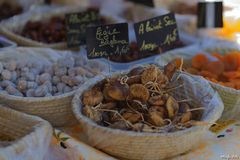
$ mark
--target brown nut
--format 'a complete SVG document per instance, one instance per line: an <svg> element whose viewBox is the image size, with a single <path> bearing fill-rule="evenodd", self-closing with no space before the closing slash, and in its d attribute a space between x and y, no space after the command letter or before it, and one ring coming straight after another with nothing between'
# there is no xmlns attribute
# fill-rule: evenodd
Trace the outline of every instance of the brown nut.
<svg viewBox="0 0 240 160"><path fill-rule="evenodd" d="M171 118L171 119L177 114L179 109L179 105L177 101L171 96L170 95L166 103L166 107L168 114L169 118Z"/></svg>
<svg viewBox="0 0 240 160"><path fill-rule="evenodd" d="M129 89L128 85L124 84L122 84L118 81L115 81L115 82L107 84L106 84L104 89L105 91L106 97L109 97L115 100L120 101L124 101L127 97L129 93Z"/></svg>
<svg viewBox="0 0 240 160"><path fill-rule="evenodd" d="M165 104L165 101L162 96L152 96L154 97L150 97L148 101L149 104L152 105L160 106Z"/></svg>
<svg viewBox="0 0 240 160"><path fill-rule="evenodd" d="M130 98L135 99L142 100L140 101L146 102L149 98L150 95L149 92L145 86L141 84L134 84L130 86Z"/></svg>
<svg viewBox="0 0 240 160"><path fill-rule="evenodd" d="M84 91L83 98L83 104L86 105L90 106L94 106L102 102L103 100L103 96L102 92L99 92L101 91L94 89L90 89L92 90L89 90L85 92Z"/></svg>

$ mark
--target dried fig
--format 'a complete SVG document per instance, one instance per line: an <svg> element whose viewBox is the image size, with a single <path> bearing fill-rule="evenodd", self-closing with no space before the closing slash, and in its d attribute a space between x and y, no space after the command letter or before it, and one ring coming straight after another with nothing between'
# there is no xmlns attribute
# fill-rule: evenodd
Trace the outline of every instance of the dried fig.
<svg viewBox="0 0 240 160"><path fill-rule="evenodd" d="M141 83L141 75L137 75L135 76L129 77L127 81L127 84L130 85L138 83Z"/></svg>
<svg viewBox="0 0 240 160"><path fill-rule="evenodd" d="M130 97L133 99L137 99L142 101L145 102L148 100L150 95L149 96L149 92L145 86L141 84L134 84L130 86Z"/></svg>
<svg viewBox="0 0 240 160"><path fill-rule="evenodd" d="M170 81L172 79L173 75L176 71L177 69L176 64L173 60L172 62L170 62L166 65L164 67L164 73L168 78Z"/></svg>
<svg viewBox="0 0 240 160"><path fill-rule="evenodd" d="M150 122L154 124L156 126L161 126L165 125L163 117L163 113L159 111L154 108L153 108L149 110L149 114Z"/></svg>
<svg viewBox="0 0 240 160"><path fill-rule="evenodd" d="M149 98L148 102L151 106L152 105L160 106L165 104L165 101L162 96L158 95L160 96L154 96Z"/></svg>
<svg viewBox="0 0 240 160"><path fill-rule="evenodd" d="M150 109L148 110L153 112L154 111L159 113L159 116L160 114L162 118L166 118L167 116L167 111L164 107L158 106L152 106L149 108Z"/></svg>
<svg viewBox="0 0 240 160"><path fill-rule="evenodd" d="M138 114L130 111L123 113L123 115L122 115L124 119L132 123L136 123L137 122L141 119L141 115Z"/></svg>
<svg viewBox="0 0 240 160"><path fill-rule="evenodd" d="M103 100L103 96L102 92L99 92L101 91L94 89L90 89L92 90L87 90L89 91L84 92L83 97L83 104L85 105L94 106L102 102Z"/></svg>
<svg viewBox="0 0 240 160"><path fill-rule="evenodd" d="M131 70L127 75L129 77L140 75L143 73L144 69L144 68L140 66L141 67L137 67Z"/></svg>
<svg viewBox="0 0 240 160"><path fill-rule="evenodd" d="M144 70L144 71L141 76L141 80L143 84L145 84L149 82L153 82L156 81L158 76L159 70L156 66L152 65L148 67Z"/></svg>
<svg viewBox="0 0 240 160"><path fill-rule="evenodd" d="M117 105L117 104L113 102L109 102L109 103L102 104L101 107L103 109L114 109Z"/></svg>
<svg viewBox="0 0 240 160"><path fill-rule="evenodd" d="M106 84L104 89L105 91L106 96L107 96L115 100L122 101L124 101L127 97L129 93L129 89L128 85L124 84L122 84L118 81L116 80L115 82Z"/></svg>
<svg viewBox="0 0 240 160"><path fill-rule="evenodd" d="M192 113L191 112L188 112L184 113L181 117L181 122L180 120L181 123L185 123L191 120L192 116Z"/></svg>
<svg viewBox="0 0 240 160"><path fill-rule="evenodd" d="M179 105L177 101L171 96L170 95L166 103L166 107L168 114L169 118L173 118L178 112L179 108Z"/></svg>
<svg viewBox="0 0 240 160"><path fill-rule="evenodd" d="M94 121L98 123L102 121L102 116L101 112L93 110L91 107L91 106L86 105L85 107L84 105L83 112L84 116L85 115Z"/></svg>

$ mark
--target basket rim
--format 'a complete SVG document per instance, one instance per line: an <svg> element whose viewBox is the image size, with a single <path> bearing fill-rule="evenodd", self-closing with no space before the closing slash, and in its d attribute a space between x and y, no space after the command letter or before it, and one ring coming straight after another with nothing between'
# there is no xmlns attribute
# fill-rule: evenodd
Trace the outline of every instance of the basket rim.
<svg viewBox="0 0 240 160"><path fill-rule="evenodd" d="M21 144L25 141L29 139L29 137L31 137L38 132L43 129L46 129L51 133L53 129L52 128L51 124L47 121L39 117L31 115L21 112L15 110L7 107L1 104L0 105L0 110L5 110L5 111L14 113L14 114L19 116L26 120L31 120L37 123L33 125L32 126L30 132L25 134L14 142L14 143L2 148L0 148L0 154L3 148L3 150L8 150L8 149L13 147L13 146ZM46 134L43 136L45 137L48 135ZM43 135L42 133L41 136Z"/></svg>
<svg viewBox="0 0 240 160"><path fill-rule="evenodd" d="M240 90L237 90L237 89L225 86L219 84L211 81L202 76L198 75L191 74L187 72L183 71L183 73L190 76L199 78L200 77L208 81L208 83L210 83L214 88L215 86L216 90L220 89L233 94L237 94L240 95Z"/></svg>
<svg viewBox="0 0 240 160"><path fill-rule="evenodd" d="M17 96L1 93L0 94L0 98L3 98L8 100L21 101L36 102L40 101L43 102L54 100L58 100L60 99L69 97L74 95L78 89L75 90L68 93L62 94L57 96L47 97L23 97ZM36 106L31 106L34 107L38 107Z"/></svg>
<svg viewBox="0 0 240 160"><path fill-rule="evenodd" d="M102 126L97 124L89 118L86 116L82 114L81 109L83 105L82 106L82 101L80 98L82 95L82 93L91 87L95 84L104 79L103 77L99 76L98 76L96 77L92 79L91 78L92 82L93 83L85 82L83 86L79 88L80 89L76 92L72 101L72 110L76 118L79 122L80 124L83 123L84 123L91 126L92 127L99 129L105 132L108 132L114 134L122 134L130 136L135 136L142 137L146 136L157 137L170 136L168 137L174 136L178 136L192 132L199 131L205 128L209 128L211 124L204 127L205 126L193 126L190 128L174 132L166 133L156 133L140 132L130 131L126 131L119 129L114 129ZM223 107L221 110L216 107L213 110L217 112L217 113L221 115L223 111ZM213 117L214 112L208 114L208 117ZM117 73L117 72L113 74L113 76L116 75L123 73L121 72ZM209 119L205 119L206 120L201 120L204 122L208 122ZM214 120L209 120L213 121L209 123L212 123L216 121ZM190 75L184 74L188 76ZM211 87L210 84L209 87ZM222 105L223 106L223 102Z"/></svg>

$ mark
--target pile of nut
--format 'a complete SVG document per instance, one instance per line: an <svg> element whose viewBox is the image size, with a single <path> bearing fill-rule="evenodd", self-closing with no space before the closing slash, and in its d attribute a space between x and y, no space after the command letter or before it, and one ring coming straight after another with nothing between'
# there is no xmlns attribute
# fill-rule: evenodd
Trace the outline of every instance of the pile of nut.
<svg viewBox="0 0 240 160"><path fill-rule="evenodd" d="M10 61L6 63L0 63L0 93L10 94L11 95L25 97L42 97L57 96L78 89L80 85L88 79L94 77L96 73L90 62L84 61L82 57L78 56L72 57L74 56L70 57L58 59L56 62L50 65L44 65L40 63L34 63L19 61ZM100 71L104 69L100 63L96 62L91 62L95 64L96 68Z"/></svg>
<svg viewBox="0 0 240 160"><path fill-rule="evenodd" d="M162 133L171 132L188 128L195 124L190 122L197 122L201 117L202 112L188 103L192 100L186 99L180 100L173 96L177 89L184 89L184 86L179 84L175 78L174 74L178 68L174 62L171 62L164 67L164 71L160 70L157 66L151 65L144 67L138 67L133 69L127 74L105 79L95 85L90 89L84 92L82 96L82 100L83 106L82 113L100 125L112 128L126 130L141 132L155 132Z"/></svg>
<svg viewBox="0 0 240 160"><path fill-rule="evenodd" d="M52 17L49 21L49 22L33 21L35 22L31 21L27 22L22 31L21 35L22 35L33 40L45 43L52 43L65 42L66 40L66 34L65 23L64 18L58 17Z"/></svg>

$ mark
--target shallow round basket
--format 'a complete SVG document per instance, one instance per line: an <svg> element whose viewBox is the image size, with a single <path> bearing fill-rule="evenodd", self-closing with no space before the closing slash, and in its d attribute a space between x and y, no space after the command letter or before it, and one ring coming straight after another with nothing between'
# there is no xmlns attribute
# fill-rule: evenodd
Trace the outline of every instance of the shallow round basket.
<svg viewBox="0 0 240 160"><path fill-rule="evenodd" d="M180 77L179 82L183 83L185 87L177 90L174 96L179 98L178 100L185 98L190 98L192 101L191 105L194 107L205 107L204 111L202 115L201 121L207 122L207 125L201 126L196 126L180 131L169 133L143 133L131 131L125 131L117 129L112 129L98 125L86 116L82 114L83 105L81 100L83 92L89 89L104 78L99 77L92 79L79 89L74 97L72 104L73 105L72 109L76 117L83 128L89 144L109 154L118 158L137 160L159 160L179 155L188 151L198 146L200 143L208 133L208 130L212 123L219 119L223 110L223 104L219 96L211 87L206 80L189 76L185 74L181 74Z"/></svg>
<svg viewBox="0 0 240 160"><path fill-rule="evenodd" d="M50 122L54 127L58 127L69 126L76 124L77 122L72 112L71 107L71 102L73 98L75 91L72 92L57 96L49 97L33 98L29 97L21 97L9 95L1 93L0 94L0 104L3 104L13 109L29 114L33 115L38 116Z"/></svg>
<svg viewBox="0 0 240 160"><path fill-rule="evenodd" d="M73 114L71 107L71 103L73 98L73 96L76 91L77 90L57 96L47 97L22 97L5 94L0 92L0 104L2 104L18 111L33 115L38 116L48 121L55 127L60 127L69 126L73 125L77 123L77 121ZM15 48L7 50L0 52L0 62L6 62L10 60L16 60L16 61L20 60L37 63L41 62L41 64L50 64L56 61L60 58L62 58L68 55L68 52L52 50L53 49L39 48L26 48L18 47L20 48ZM90 69L90 64L95 64L97 71L102 72L106 69L105 65L96 61L87 61L86 57L82 56L82 61L85 65L86 69ZM86 66L89 65L89 67Z"/></svg>
<svg viewBox="0 0 240 160"><path fill-rule="evenodd" d="M15 111L6 107L0 106L0 159L3 160L43 160L44 157L48 150L49 145L51 141L52 135L52 128L48 122L40 118ZM5 145L2 144L5 137L8 139L12 139L12 141L6 142L5 140ZM3 138L1 141L1 137Z"/></svg>

